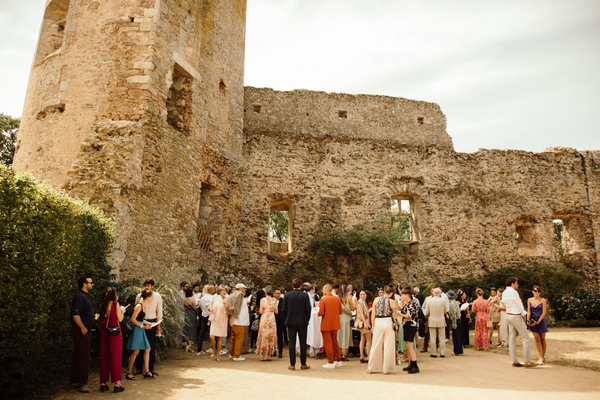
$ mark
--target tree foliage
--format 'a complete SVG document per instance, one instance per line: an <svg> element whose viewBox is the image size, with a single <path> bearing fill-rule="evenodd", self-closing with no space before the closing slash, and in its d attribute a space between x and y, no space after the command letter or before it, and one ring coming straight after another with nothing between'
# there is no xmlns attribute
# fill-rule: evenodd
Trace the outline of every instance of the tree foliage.
<svg viewBox="0 0 600 400"><path fill-rule="evenodd" d="M20 123L20 118L13 118L2 113L0 113L0 163L6 165L12 165L18 130Z"/></svg>
<svg viewBox="0 0 600 400"><path fill-rule="evenodd" d="M70 332L70 305L73 297L78 290L76 280L85 274L93 279L96 288L90 292L91 303L97 308L102 291L110 282L110 267L106 262L113 240L111 221L104 217L102 212L81 201L72 199L65 194L44 185L37 185L30 176L17 174L11 167L0 166L0 269L0 361L0 391L10 399L20 393L36 390L45 382L64 376L70 362L72 343Z"/></svg>
<svg viewBox="0 0 600 400"><path fill-rule="evenodd" d="M271 236L271 240L282 243L288 241L289 235L289 216L288 211L270 211L270 220L269 220Z"/></svg>
<svg viewBox="0 0 600 400"><path fill-rule="evenodd" d="M403 241L401 232L397 230L384 230L380 224L371 230L364 230L354 229L350 231L336 230L326 233L317 234L313 239L309 241L308 250L317 260L329 255L334 256L338 255L347 256L362 256L367 264L376 261L382 261L385 268L390 268L392 260L395 256L406 250L406 245Z"/></svg>

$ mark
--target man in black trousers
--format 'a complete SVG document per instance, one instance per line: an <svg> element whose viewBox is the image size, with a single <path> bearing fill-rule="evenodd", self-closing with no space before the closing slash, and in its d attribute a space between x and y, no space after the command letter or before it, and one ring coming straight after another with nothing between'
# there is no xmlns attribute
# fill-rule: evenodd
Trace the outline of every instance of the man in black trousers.
<svg viewBox="0 0 600 400"><path fill-rule="evenodd" d="M289 370L295 370L296 358L296 339L298 335L300 343L300 350L301 368L302 370L311 368L306 364L307 350L307 327L310 319L311 307L309 297L307 293L300 290L302 282L298 277L292 281L293 290L285 294L285 301L283 307L283 312L285 316L285 325L287 325L289 338L289 351L290 363Z"/></svg>
<svg viewBox="0 0 600 400"><path fill-rule="evenodd" d="M91 302L89 298L88 293L93 287L92 279L88 277L83 277L78 280L79 291L75 296L72 302L71 311L71 333L73 337L74 345L74 351L72 359L70 382L71 387L85 393L91 392L88 385L90 354L91 350L91 334L90 330L94 324L95 318Z"/></svg>
<svg viewBox="0 0 600 400"><path fill-rule="evenodd" d="M282 354L284 342L284 331L286 330L285 323L285 313L284 308L285 298L281 296L281 289L277 289L273 291L273 296L277 301L278 314L275 315L277 336L279 353L277 358L282 358Z"/></svg>

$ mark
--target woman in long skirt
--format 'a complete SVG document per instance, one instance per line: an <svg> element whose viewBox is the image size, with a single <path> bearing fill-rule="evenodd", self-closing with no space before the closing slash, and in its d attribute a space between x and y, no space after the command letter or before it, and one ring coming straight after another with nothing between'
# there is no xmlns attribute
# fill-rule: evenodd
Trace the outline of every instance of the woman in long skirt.
<svg viewBox="0 0 600 400"><path fill-rule="evenodd" d="M259 311L261 315L257 341L256 348L256 353L264 355L260 361L270 361L273 354L278 352L275 316L278 312L277 306L277 300L272 297L273 293L273 289L270 285L265 288L265 297L262 298L260 302L260 309Z"/></svg>
<svg viewBox="0 0 600 400"><path fill-rule="evenodd" d="M489 343L487 335L488 334L487 327L489 308L487 300L483 299L484 293L482 289L477 289L476 292L478 299L472 303L472 309L475 314L476 313L475 335L474 339L474 343L477 350L484 349L486 350L489 349Z"/></svg>

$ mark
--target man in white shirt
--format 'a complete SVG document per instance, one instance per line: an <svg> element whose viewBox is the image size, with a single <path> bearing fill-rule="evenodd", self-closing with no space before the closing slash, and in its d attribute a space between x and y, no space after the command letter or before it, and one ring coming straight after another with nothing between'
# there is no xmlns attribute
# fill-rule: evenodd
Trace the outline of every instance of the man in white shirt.
<svg viewBox="0 0 600 400"><path fill-rule="evenodd" d="M153 323L162 321L163 315L162 297L157 293L152 291L156 282L151 278L146 278L143 283L144 289L153 292L152 301L146 305L144 320ZM157 334L160 335L162 331L160 323L154 327L145 331L146 335L151 347L149 366L150 372L157 376L158 376L154 368L156 356L155 357L156 338ZM143 356L141 351L136 360L137 369L142 370ZM141 294L137 294L135 302L137 305L141 300Z"/></svg>
<svg viewBox="0 0 600 400"><path fill-rule="evenodd" d="M509 352L512 365L516 367L534 367L538 364L530 363L530 338L525 321L527 313L524 309L523 304L517 291L519 285L517 277L509 277L506 282L507 286L506 290L502 293L502 302L506 307L507 319L507 323L509 331ZM517 332L522 339L524 358L524 364L521 364L518 360L516 349L516 338Z"/></svg>
<svg viewBox="0 0 600 400"><path fill-rule="evenodd" d="M213 285L205 285L203 292L204 292L199 302L200 311L200 333L198 337L198 342L197 355L202 355L206 354L202 349L202 345L204 338L209 331L209 320L210 312L208 309L212 301L214 292L215 290Z"/></svg>
<svg viewBox="0 0 600 400"><path fill-rule="evenodd" d="M243 361L246 359L240 356L245 333L245 327L250 325L250 321L248 309L248 305L245 298L246 286L240 283L236 285L236 289L228 298L226 303L230 316L231 338L231 355L234 361Z"/></svg>

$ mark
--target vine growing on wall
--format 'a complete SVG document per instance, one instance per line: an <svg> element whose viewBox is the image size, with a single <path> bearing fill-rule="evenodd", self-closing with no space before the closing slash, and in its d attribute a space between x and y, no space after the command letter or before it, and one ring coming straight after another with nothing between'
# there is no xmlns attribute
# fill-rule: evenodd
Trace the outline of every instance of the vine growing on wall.
<svg viewBox="0 0 600 400"><path fill-rule="evenodd" d="M407 243L402 241L402 233L396 230L386 230L379 224L372 230L366 230L354 229L349 231L341 230L335 230L328 232L318 232L313 239L309 239L308 247L308 251L314 258L318 262L332 256L362 257L365 263L382 262L384 267L390 269L393 258L407 249Z"/></svg>

